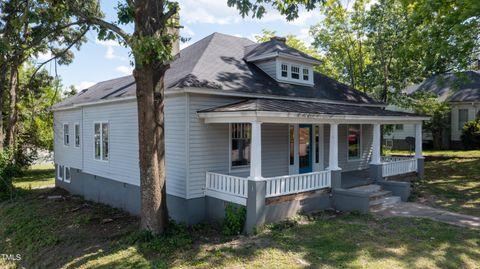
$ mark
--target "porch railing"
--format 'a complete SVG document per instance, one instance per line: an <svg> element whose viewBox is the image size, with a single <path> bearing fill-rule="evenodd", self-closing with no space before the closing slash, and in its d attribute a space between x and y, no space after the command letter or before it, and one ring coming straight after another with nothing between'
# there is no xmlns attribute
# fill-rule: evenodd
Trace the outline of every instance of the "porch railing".
<svg viewBox="0 0 480 269"><path fill-rule="evenodd" d="M329 188L331 185L331 174L329 170L325 171L315 172L310 173L266 178L266 197L273 197L303 192L315 190L325 188Z"/></svg>
<svg viewBox="0 0 480 269"><path fill-rule="evenodd" d="M415 158L409 157L383 157L382 160L382 176L385 177L393 176L417 171L417 161Z"/></svg>
<svg viewBox="0 0 480 269"><path fill-rule="evenodd" d="M234 176L221 174L217 173L207 172L206 175L206 187L205 191L207 196L215 197L216 198L227 201L243 205L246 205L246 200L248 196L248 182L247 178L238 177Z"/></svg>

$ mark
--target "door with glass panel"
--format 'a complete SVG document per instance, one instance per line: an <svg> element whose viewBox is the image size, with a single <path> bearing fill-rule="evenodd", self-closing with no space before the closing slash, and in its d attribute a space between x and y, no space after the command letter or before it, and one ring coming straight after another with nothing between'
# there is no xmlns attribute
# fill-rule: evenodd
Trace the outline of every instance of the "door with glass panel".
<svg viewBox="0 0 480 269"><path fill-rule="evenodd" d="M312 147L312 125L300 125L299 128L299 173L307 173L312 172L312 156L313 152Z"/></svg>

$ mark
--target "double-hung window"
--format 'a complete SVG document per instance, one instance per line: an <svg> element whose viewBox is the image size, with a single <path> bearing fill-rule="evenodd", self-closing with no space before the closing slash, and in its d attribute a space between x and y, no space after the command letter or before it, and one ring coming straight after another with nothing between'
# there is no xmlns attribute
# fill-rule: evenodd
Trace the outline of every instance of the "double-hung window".
<svg viewBox="0 0 480 269"><path fill-rule="evenodd" d="M109 126L108 122L98 122L94 124L94 155L95 159L100 160L109 160Z"/></svg>
<svg viewBox="0 0 480 269"><path fill-rule="evenodd" d="M61 165L57 165L57 179L59 180L63 180L64 176L64 166Z"/></svg>
<svg viewBox="0 0 480 269"><path fill-rule="evenodd" d="M69 141L70 143L69 138L70 138L69 135L69 126L68 124L64 124L63 127L64 140L64 144L65 146L69 146Z"/></svg>
<svg viewBox="0 0 480 269"><path fill-rule="evenodd" d="M309 69L307 68L303 68L303 79L304 81L308 81L309 79Z"/></svg>
<svg viewBox="0 0 480 269"><path fill-rule="evenodd" d="M468 109L459 109L458 112L458 130L462 130L466 122L468 122Z"/></svg>
<svg viewBox="0 0 480 269"><path fill-rule="evenodd" d="M231 168L237 167L246 166L250 164L251 140L251 125L246 123L236 123L231 125Z"/></svg>
<svg viewBox="0 0 480 269"><path fill-rule="evenodd" d="M291 68L291 78L294 79L298 79L296 80L300 79L300 67L295 65L292 65Z"/></svg>
<svg viewBox="0 0 480 269"><path fill-rule="evenodd" d="M288 78L288 65L284 63L282 63L281 66L281 76L285 78Z"/></svg>
<svg viewBox="0 0 480 269"><path fill-rule="evenodd" d="M350 160L359 159L360 157L360 151L361 145L360 147L361 131L361 125L357 124L352 124L347 126L348 130L347 136L348 148L348 159Z"/></svg>
<svg viewBox="0 0 480 269"><path fill-rule="evenodd" d="M70 171L70 167L65 167L65 171L63 172L65 172L64 176L65 174L64 180L66 183L70 183L71 177Z"/></svg>
<svg viewBox="0 0 480 269"><path fill-rule="evenodd" d="M80 126L77 122L74 126L75 143L75 147L80 147Z"/></svg>

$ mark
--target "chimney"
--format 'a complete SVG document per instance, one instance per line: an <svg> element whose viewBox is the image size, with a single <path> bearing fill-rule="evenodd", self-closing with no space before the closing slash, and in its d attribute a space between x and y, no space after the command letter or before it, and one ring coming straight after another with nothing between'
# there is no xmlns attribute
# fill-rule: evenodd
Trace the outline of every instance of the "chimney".
<svg viewBox="0 0 480 269"><path fill-rule="evenodd" d="M286 43L286 39L287 38L278 36L274 36L269 40L273 41L277 41L285 44Z"/></svg>
<svg viewBox="0 0 480 269"><path fill-rule="evenodd" d="M172 26L168 28L168 33L170 34L174 34L178 37L177 38L173 43L172 45L172 49L171 53L173 57L174 56L178 54L180 50L180 33L179 29L182 28L179 24L179 16L177 13L172 19Z"/></svg>

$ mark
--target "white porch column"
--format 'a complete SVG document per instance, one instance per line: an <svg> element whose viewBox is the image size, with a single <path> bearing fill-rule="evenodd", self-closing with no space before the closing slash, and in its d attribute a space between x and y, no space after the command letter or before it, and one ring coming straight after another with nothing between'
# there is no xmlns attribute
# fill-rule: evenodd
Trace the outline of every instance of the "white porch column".
<svg viewBox="0 0 480 269"><path fill-rule="evenodd" d="M253 121L251 123L252 129L251 146L251 150L250 173L250 178L253 180L261 180L262 176L262 168L261 151L262 153L261 146L261 122L257 121Z"/></svg>
<svg viewBox="0 0 480 269"><path fill-rule="evenodd" d="M331 124L330 125L330 135L329 156L329 165L328 170L341 170L341 169L338 165L338 125L337 123L333 123Z"/></svg>
<svg viewBox="0 0 480 269"><path fill-rule="evenodd" d="M370 164L374 164L376 165L381 164L381 128L380 124L375 123L377 124L373 124L373 143L372 156Z"/></svg>
<svg viewBox="0 0 480 269"><path fill-rule="evenodd" d="M422 138L423 140L422 133L422 123L417 123L419 124L415 124L415 158L423 158L422 149Z"/></svg>

